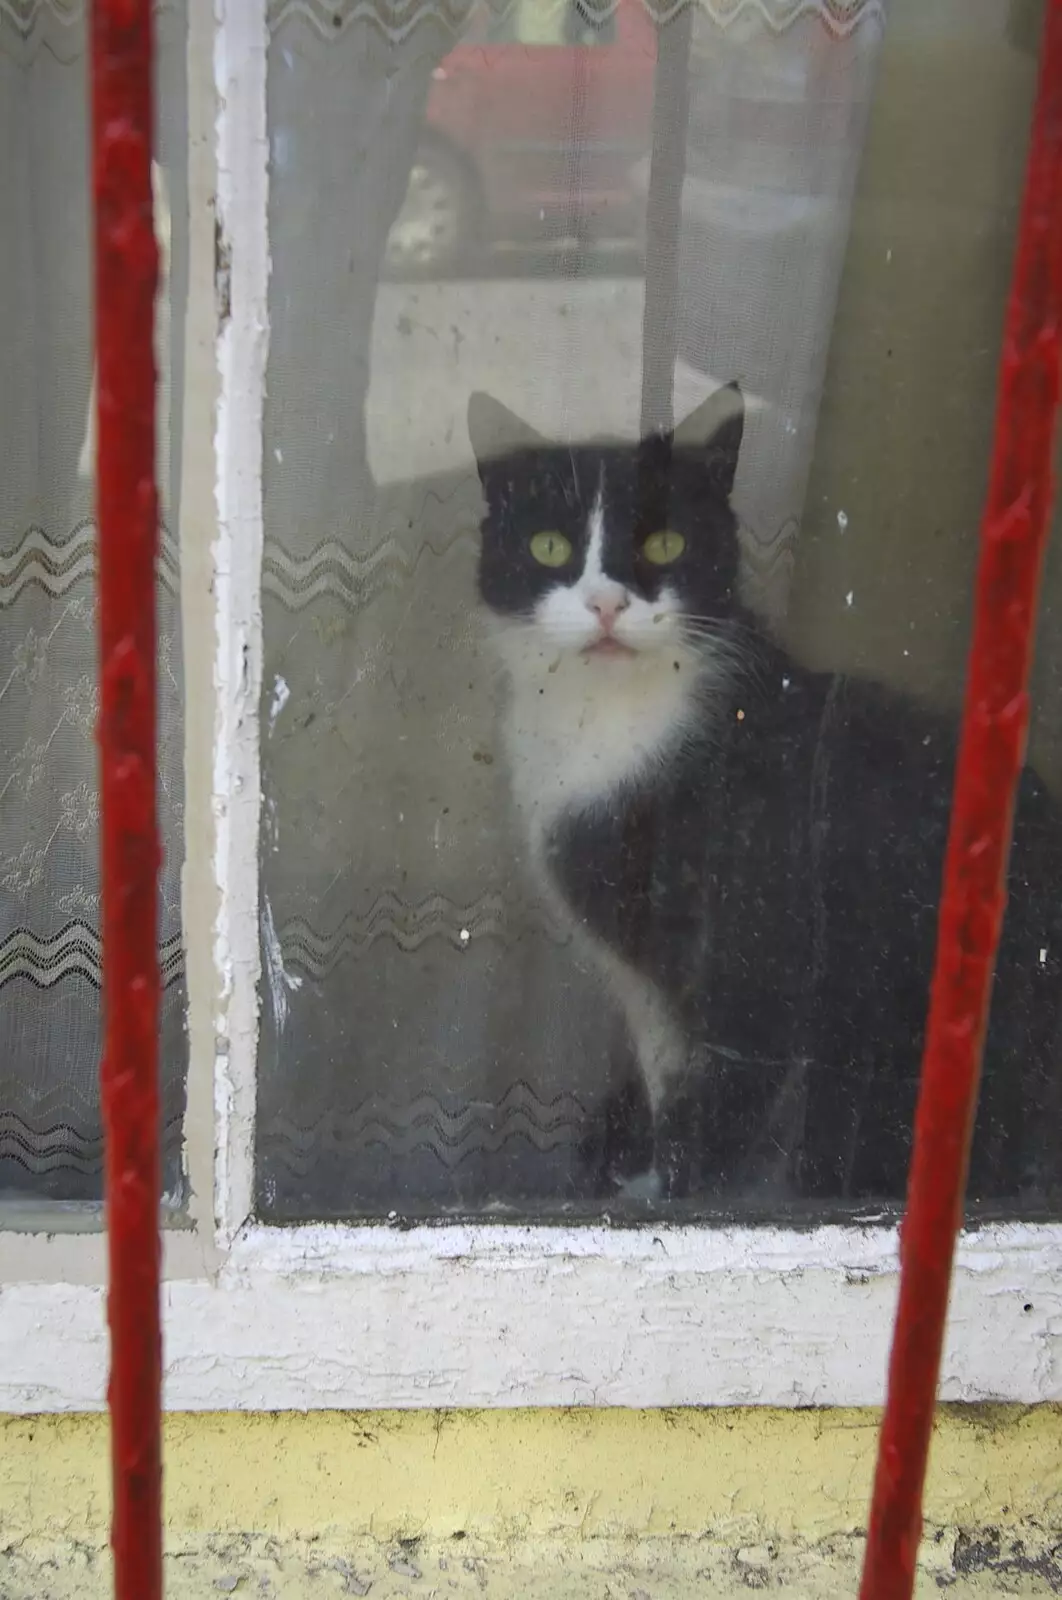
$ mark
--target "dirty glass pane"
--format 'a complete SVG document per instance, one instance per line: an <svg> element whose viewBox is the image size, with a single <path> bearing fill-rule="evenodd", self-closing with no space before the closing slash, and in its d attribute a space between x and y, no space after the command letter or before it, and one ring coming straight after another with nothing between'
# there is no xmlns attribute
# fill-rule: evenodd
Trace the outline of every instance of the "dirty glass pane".
<svg viewBox="0 0 1062 1600"><path fill-rule="evenodd" d="M98 1082L100 1043L100 929L96 717L97 711L90 175L88 149L87 5L16 2L0 5L0 323L3 329L4 381L0 391L0 938L0 1225L39 1201L99 1201L102 1197L102 1145ZM163 522L158 578L159 619L160 811L165 855L161 897L163 1107L166 1193L178 1197L185 1066L183 965L179 900L183 792L177 539L186 241L185 9L172 1L156 8L158 133L155 184L163 273L159 305L159 475Z"/></svg>
<svg viewBox="0 0 1062 1600"><path fill-rule="evenodd" d="M266 1218L455 1215L565 1217L882 1215L902 1194L918 1067L999 346L1034 83L1039 7L1005 0L708 0L684 8L632 0L531 0L390 6L274 2L270 7L271 275L265 486L261 1041L256 1203ZM1047 576L1032 742L972 1176L975 1208L1038 1216L1059 1201L1062 704L1057 540Z"/></svg>

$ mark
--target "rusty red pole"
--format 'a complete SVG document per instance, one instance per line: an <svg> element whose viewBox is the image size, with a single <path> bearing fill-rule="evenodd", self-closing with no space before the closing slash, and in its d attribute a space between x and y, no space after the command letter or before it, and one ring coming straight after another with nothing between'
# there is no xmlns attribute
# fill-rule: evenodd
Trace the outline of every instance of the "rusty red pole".
<svg viewBox="0 0 1062 1600"><path fill-rule="evenodd" d="M901 1279L860 1600L910 1600L921 1528L921 1504L946 1317L955 1239L961 1219L991 981L1005 901L1005 878L1016 792L1028 726L1028 684L1042 560L1051 506L1051 461L1059 394L1062 305L1062 0L1049 0L1014 272L1006 317L995 436L987 504L983 520L973 636L940 914L936 957L901 1248Z"/></svg>
<svg viewBox="0 0 1062 1600"><path fill-rule="evenodd" d="M158 265L151 187L153 128L152 0L92 0L92 158L95 235L95 317L98 378L98 466L101 809L104 1051L101 1072L110 1274L109 1299L115 1593L119 1600L160 1600L162 1587L161 1525L160 1152L158 1053L157 875L160 859L156 817L155 567L156 543L154 308Z"/></svg>

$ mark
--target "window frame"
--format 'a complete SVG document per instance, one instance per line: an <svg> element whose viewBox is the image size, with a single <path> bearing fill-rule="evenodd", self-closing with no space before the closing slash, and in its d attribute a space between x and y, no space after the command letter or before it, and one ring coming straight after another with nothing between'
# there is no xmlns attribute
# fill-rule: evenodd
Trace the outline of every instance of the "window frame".
<svg viewBox="0 0 1062 1600"><path fill-rule="evenodd" d="M214 0L214 8L188 7L190 294L186 329L181 551L182 617L186 638L211 636L213 652L185 650L186 853L183 904L189 1002L189 1065L185 1153L191 1200L185 1217L164 1231L165 1403L170 1410L559 1405L880 1405L898 1281L897 1228L889 1221L818 1227L424 1225L400 1230L385 1224L270 1226L252 1217L258 999L259 706L262 675L262 412L268 343L267 0ZM0 1217L0 1411L102 1410L106 1386L105 1245L98 1208L42 1206ZM969 1227L959 1241L942 1383L944 1400L1033 1402L1062 1399L1062 1224L1007 1223Z"/></svg>

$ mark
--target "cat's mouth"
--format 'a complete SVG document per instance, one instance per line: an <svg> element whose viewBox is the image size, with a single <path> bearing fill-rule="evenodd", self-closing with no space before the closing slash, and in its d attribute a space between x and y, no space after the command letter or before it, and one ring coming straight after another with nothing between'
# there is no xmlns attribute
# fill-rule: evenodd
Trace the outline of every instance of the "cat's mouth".
<svg viewBox="0 0 1062 1600"><path fill-rule="evenodd" d="M605 658L630 658L638 654L635 649L611 635L604 635L586 646L581 653L586 657Z"/></svg>

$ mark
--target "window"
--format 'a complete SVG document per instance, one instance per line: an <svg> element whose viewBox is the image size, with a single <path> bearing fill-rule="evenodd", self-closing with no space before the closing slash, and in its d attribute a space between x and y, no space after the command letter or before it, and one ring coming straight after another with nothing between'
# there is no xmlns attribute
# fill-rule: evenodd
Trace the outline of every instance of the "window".
<svg viewBox="0 0 1062 1600"><path fill-rule="evenodd" d="M902 1194L956 705L1036 55L1026 6L962 4L929 29L919 0L704 5L658 24L652 6L499 5L486 38L464 5L370 12L352 1L227 0L216 9L160 7L159 181L170 215L170 266L160 317L166 528L160 567L166 781L170 1175L166 1297L169 1404L256 1406L567 1403L850 1403L880 1398L895 1276L895 1217ZM70 893L92 894L91 743L70 722L71 687L93 679L87 563L72 566L69 531L91 508L77 469L90 387L82 103L47 87L76 66L83 23L42 4L28 34L0 15L0 66L40 117L39 142L5 189L33 227L0 229L7 250L26 405L0 412L14 463L0 564L0 747L14 763L49 739L28 805L0 798L0 873L49 842L38 898L1 930L0 1023L10 1038L0 1108L0 1160L18 1164L0 1211L0 1405L21 1409L101 1403L101 1254L90 1202L98 1197L91 908L64 910ZM1043 1399L1059 1266L1062 876L1053 823L1062 799L1059 539L1047 573L1024 837L981 1114L944 1385L948 1397ZM645 719L626 650L624 612L675 642ZM558 832L544 773L595 789L605 759L618 763L585 822ZM673 413L681 427L667 468L637 443ZM728 712L713 743L690 731L719 704ZM594 726L619 693L619 742Z"/></svg>
<svg viewBox="0 0 1062 1600"><path fill-rule="evenodd" d="M548 46L565 45L588 46L598 43L612 43L615 37L615 12L583 4L578 0L567 0L561 5L542 5L536 0L520 0L490 20L488 37L492 43L513 43L525 46Z"/></svg>
<svg viewBox="0 0 1062 1600"><path fill-rule="evenodd" d="M22 28L19 8L0 7L0 99L9 122L1 151L0 292L11 377L0 403L0 446L5 464L0 492L0 763L4 772L0 805L0 1204L101 1199L102 1149L98 1086L99 920L95 722L97 705L91 421L91 273L87 138L86 26L83 10L32 5ZM164 988L162 1046L166 1189L172 1202L180 1202L186 999L180 926L183 796L179 539L181 452L181 357L187 270L184 21L178 7L159 11L158 223L165 266L159 316L162 535L159 567L160 807L166 859L161 886L161 952Z"/></svg>
<svg viewBox="0 0 1062 1600"><path fill-rule="evenodd" d="M666 1209L688 1217L732 1209L756 1217L895 1204L902 1196L920 1052L902 1012L922 1021L921 1000L861 1010L851 992L816 990L810 941L863 927L917 940L922 964L898 963L905 983L929 970L939 858L921 880L904 834L930 818L868 816L844 874L895 861L901 899L886 911L890 871L845 891L828 862L816 890L790 826L802 803L795 791L769 811L761 786L713 798L709 770L696 802L707 828L748 861L725 868L692 839L670 846L679 818L657 809L649 941L652 996L623 1002L630 964L610 997L607 968L623 944L586 936L537 870L510 792L513 717L475 598L482 488L469 438L468 397L483 389L562 446L638 434L643 362L662 340L649 299L662 278L655 237L625 274L593 240L500 278L487 259L518 227L545 223L543 199L644 231L644 187L634 174L651 149L655 26L633 3L615 12L629 32L580 92L562 71L528 78L481 50L439 82L419 36L381 45L367 22L334 41L293 14L271 38L271 280L264 467L263 1046L258 1082L256 1193L260 1215L285 1222L374 1215L642 1216L611 1168L638 1163L650 1116L631 1054L648 1005L659 1028L694 1032L706 1060L680 1114L703 1123ZM878 400L848 416L818 416L882 29L867 9L847 30L810 17L782 33L695 17L688 135L655 177L680 201L676 405L681 417L724 379L741 379L747 415L733 498L747 525L748 579L799 653L920 688L931 670L958 690L963 622L951 598L935 631L919 624L922 581L905 544L872 435L897 393L884 368ZM1049 1047L1024 1034L1025 1091L998 1084L990 1060L972 1193L990 1206L1053 1190L1053 1157L1025 1122L1046 1088ZM415 136L439 232L416 280L376 286L387 191L405 176L396 151ZM974 522L994 391L986 380L950 435L962 467L938 483L933 521L954 549L942 581L955 593ZM668 916L686 917L685 938L707 952L682 982L721 991L717 1008L669 990ZM824 736L830 774L817 827L843 853L847 757ZM950 785L882 750L898 793L944 817ZM790 538L801 519L821 574L787 594ZM913 308L910 288L868 354L886 364ZM963 161L975 230L1006 224ZM946 380L910 356L911 412ZM524 39L528 11L544 29L568 10L538 3L503 13ZM753 903L790 927L774 956L765 929L745 923ZM1005 51L1002 39L950 30L945 50ZM624 871L589 827L582 843L606 875ZM692 873L705 908L694 914L666 875ZM937 724L909 717L900 741L942 740ZM748 727L772 714L749 682ZM611 911L585 903L583 921L607 930ZM390 92L371 122L366 96L383 80ZM529 760L557 760L547 728ZM933 207L914 201L920 249ZM907 460L915 441L901 428L892 447ZM1042 919L1027 958L1053 941ZM863 714L842 688L839 720ZM821 480L807 501L817 439ZM552 137L556 160L545 175L541 149Z"/></svg>

